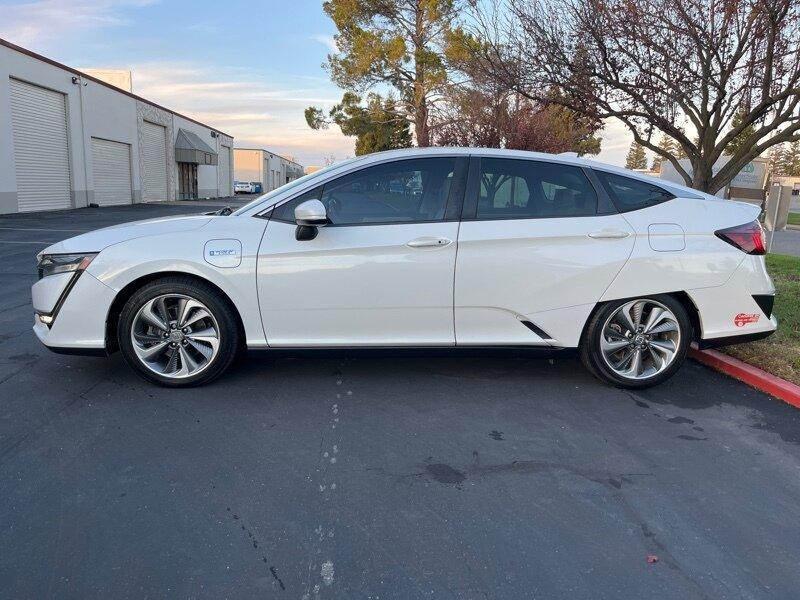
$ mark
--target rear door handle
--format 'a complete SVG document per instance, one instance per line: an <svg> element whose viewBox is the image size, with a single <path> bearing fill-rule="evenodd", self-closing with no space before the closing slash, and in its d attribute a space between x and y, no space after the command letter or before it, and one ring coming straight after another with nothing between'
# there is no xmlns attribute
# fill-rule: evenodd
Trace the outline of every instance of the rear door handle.
<svg viewBox="0 0 800 600"><path fill-rule="evenodd" d="M587 235L591 238L596 239L623 239L628 237L631 235L629 231L606 229L599 231L591 232Z"/></svg>
<svg viewBox="0 0 800 600"><path fill-rule="evenodd" d="M421 237L407 242L406 246L413 248L436 247L441 247L446 246L452 243L452 240L445 238L425 237Z"/></svg>

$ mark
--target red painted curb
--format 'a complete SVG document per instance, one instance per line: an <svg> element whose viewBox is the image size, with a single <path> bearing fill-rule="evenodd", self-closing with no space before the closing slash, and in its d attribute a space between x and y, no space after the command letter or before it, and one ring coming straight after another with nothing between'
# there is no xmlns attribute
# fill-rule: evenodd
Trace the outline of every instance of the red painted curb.
<svg viewBox="0 0 800 600"><path fill-rule="evenodd" d="M714 369L739 380L750 386L773 396L795 407L800 409L800 386L792 383L735 358L714 350L699 350L693 343L688 354L696 360Z"/></svg>

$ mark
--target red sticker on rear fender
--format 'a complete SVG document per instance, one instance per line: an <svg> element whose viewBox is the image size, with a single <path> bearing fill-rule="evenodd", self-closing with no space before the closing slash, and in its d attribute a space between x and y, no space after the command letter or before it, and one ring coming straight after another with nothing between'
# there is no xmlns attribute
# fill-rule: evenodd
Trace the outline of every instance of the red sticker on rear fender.
<svg viewBox="0 0 800 600"><path fill-rule="evenodd" d="M734 319L734 322L737 327L742 327L747 324L752 323L757 323L761 315L757 313L747 314L749 313L738 313Z"/></svg>

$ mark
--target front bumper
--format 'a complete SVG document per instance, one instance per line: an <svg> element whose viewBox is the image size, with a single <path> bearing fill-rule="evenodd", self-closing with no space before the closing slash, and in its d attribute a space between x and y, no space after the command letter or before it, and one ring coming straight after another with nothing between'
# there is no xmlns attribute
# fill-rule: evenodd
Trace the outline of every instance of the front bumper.
<svg viewBox="0 0 800 600"><path fill-rule="evenodd" d="M106 319L116 292L101 282L88 272L84 271L69 281L48 281L52 276L38 281L32 288L33 305L36 312L33 329L40 341L53 351L64 353L93 354L103 354L106 350Z"/></svg>

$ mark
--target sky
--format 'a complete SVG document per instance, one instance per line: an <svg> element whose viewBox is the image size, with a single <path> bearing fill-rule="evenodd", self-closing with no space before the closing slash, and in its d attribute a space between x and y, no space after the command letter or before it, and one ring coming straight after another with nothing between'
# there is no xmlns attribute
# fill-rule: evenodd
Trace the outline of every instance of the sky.
<svg viewBox="0 0 800 600"><path fill-rule="evenodd" d="M328 53L334 50L334 25L322 10L322 0L191 0L42 0L31 2L0 0L0 37L75 68L110 68L132 70L134 93L233 135L236 147L262 147L297 160L304 165L319 165L332 155L337 161L353 155L354 138L346 138L335 126L325 131L312 131L306 124L302 111L311 105L329 108L341 99L342 91L332 83L322 66ZM622 165L631 140L618 123L607 123L599 160Z"/></svg>

